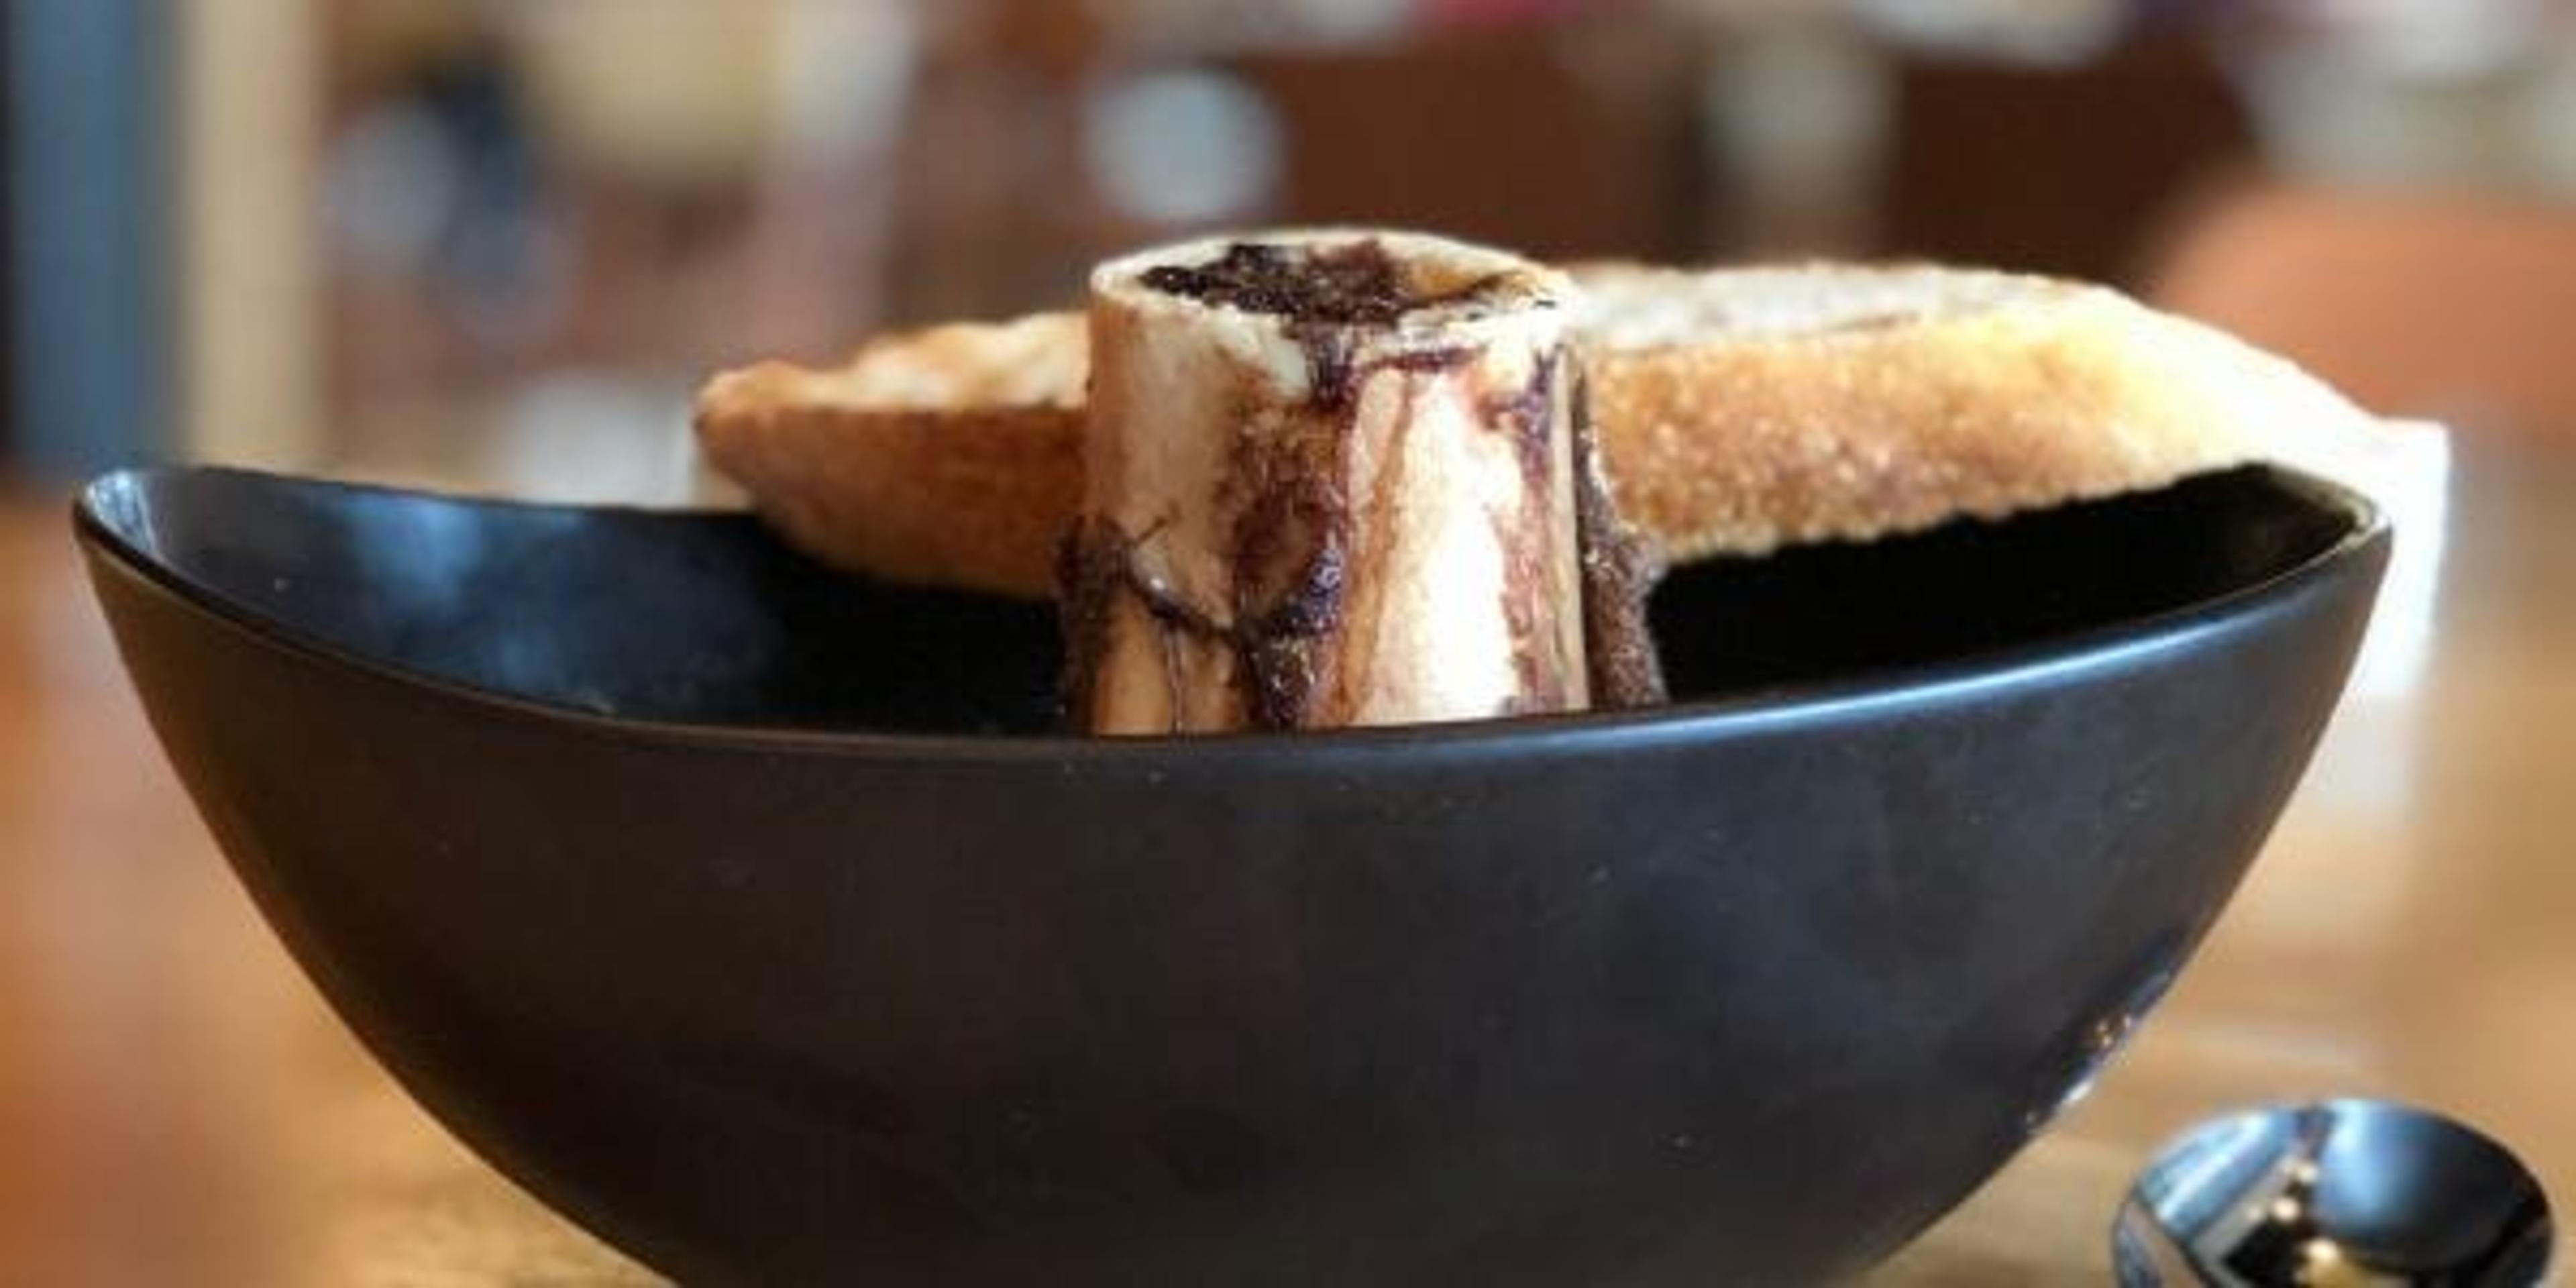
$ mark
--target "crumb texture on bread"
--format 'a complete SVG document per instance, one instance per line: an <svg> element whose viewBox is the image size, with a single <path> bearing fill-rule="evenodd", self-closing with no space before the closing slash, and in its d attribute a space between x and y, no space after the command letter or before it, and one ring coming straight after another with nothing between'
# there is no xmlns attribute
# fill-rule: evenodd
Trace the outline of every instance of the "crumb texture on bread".
<svg viewBox="0 0 2576 1288"><path fill-rule="evenodd" d="M1823 262L1702 270L1603 262L1575 265L1567 271L1579 286L1574 323L1596 350L1631 351L1705 344L1715 339L1754 340L1896 325L1949 314L1972 313L2087 289L2061 280L2027 275L1916 264L1873 265Z"/></svg>
<svg viewBox="0 0 2576 1288"><path fill-rule="evenodd" d="M1082 314L1068 311L1034 314L1006 321L949 323L879 336L839 365L816 369L774 360L719 374L709 381L699 399L700 413L721 416L758 413L789 404L866 411L972 412L990 409L1047 407L1080 410L1089 365Z"/></svg>
<svg viewBox="0 0 2576 1288"><path fill-rule="evenodd" d="M2152 310L2108 288L2002 273L1925 266L1715 270L1594 269L1582 271L1594 413L1622 508L1679 559L1765 552L1789 543L1865 539L2166 484L2188 474L2263 458L2328 470L2341 446L2370 433L2371 417L2298 368L2210 328Z"/></svg>

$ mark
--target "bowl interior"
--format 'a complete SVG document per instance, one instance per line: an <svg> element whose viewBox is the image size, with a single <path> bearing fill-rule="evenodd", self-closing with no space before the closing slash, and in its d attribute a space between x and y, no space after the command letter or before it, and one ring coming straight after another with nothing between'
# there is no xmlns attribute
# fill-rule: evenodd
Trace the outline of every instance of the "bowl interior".
<svg viewBox="0 0 2576 1288"><path fill-rule="evenodd" d="M85 524L183 589L314 644L474 688L591 713L673 722L831 730L1037 734L1054 728L1060 650L1052 607L990 596L898 586L839 574L788 550L747 517L476 501L219 470L122 473L93 486L81 505ZM1856 683L2081 641L2246 591L2325 555L2368 521L2351 497L2282 471L2254 466L2191 479L2167 488L1992 522L1964 521L1896 540L1803 547L1760 559L1717 559L1677 569L1655 593L1651 614L1676 700L1716 699Z"/></svg>

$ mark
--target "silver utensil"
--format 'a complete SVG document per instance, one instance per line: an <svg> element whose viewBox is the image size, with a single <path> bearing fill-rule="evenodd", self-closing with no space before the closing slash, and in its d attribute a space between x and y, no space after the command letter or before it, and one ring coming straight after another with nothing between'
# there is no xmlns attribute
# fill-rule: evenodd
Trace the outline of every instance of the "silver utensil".
<svg viewBox="0 0 2576 1288"><path fill-rule="evenodd" d="M2209 1121L2167 1143L2133 1185L2114 1225L2113 1256L2116 1278L2127 1288L2197 1284L2236 1288L2302 1285L2439 1285L2445 1288L2530 1288L2546 1275L2554 1235L2546 1196L2530 1171L2502 1145L2471 1128L2428 1111L2380 1101L2349 1099L2261 1109Z"/></svg>

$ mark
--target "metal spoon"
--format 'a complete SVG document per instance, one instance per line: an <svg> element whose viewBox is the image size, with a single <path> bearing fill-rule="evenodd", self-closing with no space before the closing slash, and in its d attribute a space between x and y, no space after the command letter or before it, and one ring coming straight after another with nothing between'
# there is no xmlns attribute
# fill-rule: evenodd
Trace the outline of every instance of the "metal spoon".
<svg viewBox="0 0 2576 1288"><path fill-rule="evenodd" d="M2545 1194L2532 1174L2506 1148L2469 1127L2427 1111L2371 1100L2338 1100L2256 1110L2206 1122L2165 1145L2130 1190L2112 1230L2116 1279L2127 1288L2202 1284L2231 1288L2269 1288L2274 1285L2438 1285L2465 1288L2531 1288L2546 1274L2552 1246L2552 1221Z"/></svg>

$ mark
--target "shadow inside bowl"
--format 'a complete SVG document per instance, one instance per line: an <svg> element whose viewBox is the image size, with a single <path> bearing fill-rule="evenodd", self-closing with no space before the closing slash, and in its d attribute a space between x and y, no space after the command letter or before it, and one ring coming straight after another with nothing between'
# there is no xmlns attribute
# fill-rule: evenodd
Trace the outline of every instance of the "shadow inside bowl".
<svg viewBox="0 0 2576 1288"><path fill-rule="evenodd" d="M443 497L217 470L123 473L99 482L84 499L83 523L186 592L303 642L458 685L583 712L672 723L911 733L1040 734L1056 728L1060 643L1051 606L983 595L895 585L837 573L793 552L745 516L552 507ZM1676 700L1713 700L1845 685L2076 642L2258 587L2321 557L2364 525L2351 500L2270 468L2246 467L2156 490L1992 522L1968 520L1897 539L1800 547L1762 558L1715 559L1678 568L1653 595L1651 617Z"/></svg>

